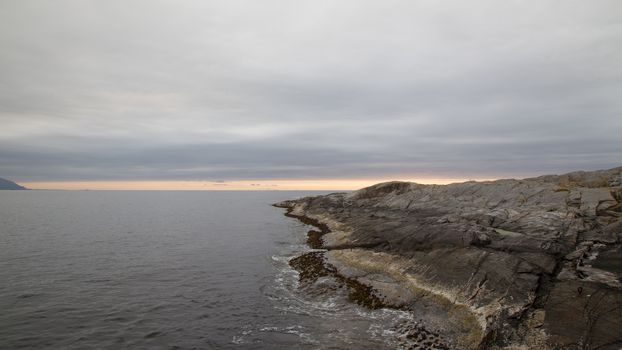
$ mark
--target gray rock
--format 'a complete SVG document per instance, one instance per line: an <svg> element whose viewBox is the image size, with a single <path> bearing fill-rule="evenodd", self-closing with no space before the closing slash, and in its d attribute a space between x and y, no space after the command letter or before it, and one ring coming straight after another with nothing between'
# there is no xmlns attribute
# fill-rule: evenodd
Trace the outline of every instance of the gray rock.
<svg viewBox="0 0 622 350"><path fill-rule="evenodd" d="M409 305L412 310L421 310L421 303L435 303L438 310L446 310L445 329L471 329L444 335L460 348L499 348L508 347L606 349L617 349L621 346L622 299L620 238L622 234L622 167L607 170L542 176L528 179L461 183L442 186L400 182L381 183L355 192L305 198L279 203L292 213L321 222L331 231L324 240L335 265L345 269L347 265L360 272L361 282L385 291L385 300L396 299L394 304ZM598 293L615 311L595 304ZM473 317L465 316L464 309Z"/></svg>

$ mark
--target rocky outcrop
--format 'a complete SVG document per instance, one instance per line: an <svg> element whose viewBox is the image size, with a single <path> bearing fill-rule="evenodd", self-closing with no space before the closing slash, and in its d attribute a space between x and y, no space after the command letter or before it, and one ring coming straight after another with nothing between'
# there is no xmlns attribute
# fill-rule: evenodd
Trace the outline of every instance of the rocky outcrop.
<svg viewBox="0 0 622 350"><path fill-rule="evenodd" d="M412 310L419 326L440 334L439 347L474 349L618 349L622 347L622 167L608 170L544 176L520 180L503 180L442 185L425 185L403 182L382 183L351 193L339 193L282 202L276 206L288 208L288 215L321 225L320 230L310 234L310 242L323 249L322 260L332 273L366 286L382 304ZM420 348L433 348L432 343L419 342Z"/></svg>
<svg viewBox="0 0 622 350"><path fill-rule="evenodd" d="M17 184L17 183L1 178L0 179L0 190L26 190L26 188Z"/></svg>

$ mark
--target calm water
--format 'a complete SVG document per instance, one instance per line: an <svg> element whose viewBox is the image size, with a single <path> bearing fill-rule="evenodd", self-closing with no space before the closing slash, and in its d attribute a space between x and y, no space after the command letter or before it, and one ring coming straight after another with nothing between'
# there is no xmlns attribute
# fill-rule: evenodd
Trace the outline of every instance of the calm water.
<svg viewBox="0 0 622 350"><path fill-rule="evenodd" d="M342 292L333 290L331 280L325 280L310 288L299 288L296 273L286 264L289 258L309 249L304 243L308 227L282 215L283 211L269 205L280 200L312 194L308 192L274 192L26 191L0 191L0 348L74 349L328 349L395 348L393 327L409 316L398 311L384 310L369 311L347 302Z"/></svg>

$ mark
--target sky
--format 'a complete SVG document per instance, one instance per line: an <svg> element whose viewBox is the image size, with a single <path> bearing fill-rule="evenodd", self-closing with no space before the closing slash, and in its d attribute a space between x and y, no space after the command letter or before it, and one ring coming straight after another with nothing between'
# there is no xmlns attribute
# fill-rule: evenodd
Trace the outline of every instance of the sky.
<svg viewBox="0 0 622 350"><path fill-rule="evenodd" d="M622 165L622 2L617 0L459 1L270 0L258 1L15 0L0 2L0 176L38 188L131 188L145 186L243 187L306 188L353 187L382 180L405 179L427 183L442 183L471 179L492 179L610 168Z"/></svg>

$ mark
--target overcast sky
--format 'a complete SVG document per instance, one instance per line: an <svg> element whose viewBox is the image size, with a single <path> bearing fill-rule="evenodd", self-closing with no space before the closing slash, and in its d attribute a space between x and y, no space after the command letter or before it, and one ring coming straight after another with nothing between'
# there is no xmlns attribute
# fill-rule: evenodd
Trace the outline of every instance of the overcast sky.
<svg viewBox="0 0 622 350"><path fill-rule="evenodd" d="M522 176L585 169L609 168L622 165L622 1L542 1L360 1L253 1L85 1L0 1L0 176L23 181L89 180L226 180L288 178L454 177L461 178Z"/></svg>

